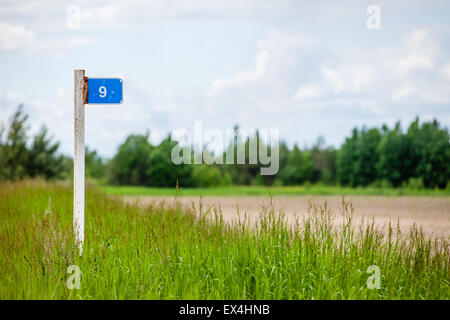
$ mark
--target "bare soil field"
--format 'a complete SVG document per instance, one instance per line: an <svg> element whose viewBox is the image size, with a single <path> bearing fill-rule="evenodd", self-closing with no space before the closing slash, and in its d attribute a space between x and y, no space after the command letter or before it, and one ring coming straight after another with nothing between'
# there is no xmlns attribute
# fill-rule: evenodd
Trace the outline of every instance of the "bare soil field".
<svg viewBox="0 0 450 320"><path fill-rule="evenodd" d="M450 197L424 196L402 196L394 197L372 196L346 196L346 200L352 203L354 210L354 222L358 223L362 219L374 219L377 226L381 227L385 226L391 221L394 226L399 222L402 231L407 231L414 223L422 228L426 234L450 236ZM258 217L262 207L270 204L270 198L261 196L226 196L222 197L214 196L202 197L204 211L213 206L221 208L224 220L231 221L238 217L238 209L242 219L245 213L251 223ZM339 208L343 197L335 196L273 196L276 209L285 214L288 221L293 222L307 212L308 200L316 201L321 204L325 199L328 205L336 214L336 223L340 220ZM166 203L170 204L174 203L174 196L125 196L125 200L129 202L137 202L142 205ZM198 208L200 197L196 196L184 196L178 198L182 206L192 207L192 203Z"/></svg>

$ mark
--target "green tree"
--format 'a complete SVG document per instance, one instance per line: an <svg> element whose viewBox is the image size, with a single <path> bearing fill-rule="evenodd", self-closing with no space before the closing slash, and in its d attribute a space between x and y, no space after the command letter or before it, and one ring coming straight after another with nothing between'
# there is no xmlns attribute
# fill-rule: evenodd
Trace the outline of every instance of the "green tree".
<svg viewBox="0 0 450 320"><path fill-rule="evenodd" d="M217 166L211 165L201 164L203 165L194 165L192 172L192 185L196 187L211 187L223 185L227 185L231 183L231 178L226 173L224 174Z"/></svg>
<svg viewBox="0 0 450 320"><path fill-rule="evenodd" d="M27 146L27 133L28 127L27 123L28 115L23 113L23 105L20 105L10 120L9 127L6 131L6 138L2 143L0 149L0 178L14 180L24 178L27 174L26 169L29 153Z"/></svg>
<svg viewBox="0 0 450 320"><path fill-rule="evenodd" d="M373 182L377 179L377 165L379 158L379 153L378 148L382 137L380 131L376 128L369 129L363 128L358 137L356 153L356 162L353 168L353 180L355 186L366 186Z"/></svg>
<svg viewBox="0 0 450 320"><path fill-rule="evenodd" d="M359 133L357 128L354 128L352 132L352 136L345 139L345 141L338 152L336 161L337 175L337 181L342 185L356 186L355 171L354 167L358 159L358 145Z"/></svg>
<svg viewBox="0 0 450 320"><path fill-rule="evenodd" d="M85 156L85 164L86 176L91 177L97 179L102 179L106 177L107 167L107 165L104 159L98 155L97 151L89 149L88 145L87 147L86 145Z"/></svg>
<svg viewBox="0 0 450 320"><path fill-rule="evenodd" d="M61 179L66 180L73 180L74 171L74 167L73 158L65 155L63 155L61 156L62 160L62 166Z"/></svg>
<svg viewBox="0 0 450 320"><path fill-rule="evenodd" d="M337 154L337 150L333 147L329 147L323 150L322 149L321 162L322 166L318 167L320 171L320 181L326 184L332 185L336 183L337 175L336 164Z"/></svg>
<svg viewBox="0 0 450 320"><path fill-rule="evenodd" d="M315 169L313 177L311 182L316 182L320 181L326 184L332 184L336 182L336 163L337 151L332 147L325 147L325 141L323 137L319 136L316 142L310 151L314 164Z"/></svg>
<svg viewBox="0 0 450 320"><path fill-rule="evenodd" d="M57 155L59 144L58 142L52 143L51 138L48 137L48 131L46 127L42 125L40 132L35 136L27 157L26 170L28 176L33 177L39 176L44 177L47 179L55 178L59 178L63 175L64 167L62 156Z"/></svg>
<svg viewBox="0 0 450 320"><path fill-rule="evenodd" d="M182 164L177 165L172 162L171 155L172 149L176 146L177 142L171 140L170 136L163 140L160 145L151 149L147 168L145 172L146 174L146 179L145 183L147 186L166 187L175 187L177 184L182 187L193 186L192 175L192 165Z"/></svg>
<svg viewBox="0 0 450 320"><path fill-rule="evenodd" d="M67 165L65 167L63 156L57 154L59 146L58 142L53 143L51 138L48 135L48 130L44 125L34 138L30 146L28 146L28 133L29 127L27 123L28 117L23 111L23 105L20 104L10 121L7 130L2 126L0 133L0 179L9 179L14 180L23 178L40 176L47 179L56 178L62 178L66 176Z"/></svg>
<svg viewBox="0 0 450 320"><path fill-rule="evenodd" d="M441 128L437 120L430 122L425 122L420 126L418 117L409 127L406 136L411 143L411 149L409 157L411 164L411 175L417 178L421 178L425 187L434 188L434 187L445 188L450 178L450 138L447 128Z"/></svg>
<svg viewBox="0 0 450 320"><path fill-rule="evenodd" d="M281 169L279 174L280 178L284 185L297 185L302 184L308 181L309 182L313 179L315 170L316 170L313 161L312 157L310 152L306 151L301 151L296 144L293 149L290 153L288 159L287 165Z"/></svg>
<svg viewBox="0 0 450 320"><path fill-rule="evenodd" d="M148 141L149 133L145 135L130 135L123 144L119 146L117 154L114 157L110 162L108 169L108 179L110 183L122 185L145 185L148 180L148 175L147 171L150 165L150 154L152 147Z"/></svg>
<svg viewBox="0 0 450 320"><path fill-rule="evenodd" d="M379 157L378 148L381 138L381 134L379 130L375 128L367 130L364 126L360 132L357 128L353 129L352 136L346 139L337 154L336 164L337 170L337 177L340 184L354 187L359 186L366 186L373 182L377 179L377 165Z"/></svg>
<svg viewBox="0 0 450 320"><path fill-rule="evenodd" d="M226 163L226 160L230 153L234 155L233 164L225 164L225 170L231 177L233 184L240 185L250 185L260 173L259 155L258 142L259 136L257 131L255 136L247 137L242 137L239 132L239 128L236 124L234 128L234 141L230 141L229 145L223 155L223 162ZM255 143L257 146L257 164L250 164L250 145ZM238 163L238 150L244 150L245 154L243 163Z"/></svg>
<svg viewBox="0 0 450 320"><path fill-rule="evenodd" d="M381 140L378 148L379 158L377 169L379 179L389 181L395 187L400 186L403 181L407 181L413 173L414 166L411 152L412 148L411 139L403 134L401 128L399 121L392 130L388 130L387 127L383 127L384 135Z"/></svg>

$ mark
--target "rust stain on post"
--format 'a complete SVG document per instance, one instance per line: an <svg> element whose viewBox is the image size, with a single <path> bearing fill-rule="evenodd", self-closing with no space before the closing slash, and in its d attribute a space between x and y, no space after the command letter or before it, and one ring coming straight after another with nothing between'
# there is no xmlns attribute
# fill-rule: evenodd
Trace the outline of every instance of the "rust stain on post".
<svg viewBox="0 0 450 320"><path fill-rule="evenodd" d="M87 104L88 102L88 77L84 77L84 86L83 90L84 94L84 103Z"/></svg>

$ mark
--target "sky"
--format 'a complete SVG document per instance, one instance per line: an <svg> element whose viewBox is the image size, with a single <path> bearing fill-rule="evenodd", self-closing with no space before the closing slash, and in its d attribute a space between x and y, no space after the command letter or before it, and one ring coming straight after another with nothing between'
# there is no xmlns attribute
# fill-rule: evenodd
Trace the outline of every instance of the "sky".
<svg viewBox="0 0 450 320"><path fill-rule="evenodd" d="M243 129L279 129L280 138L290 145L310 146L322 135L327 145L339 146L355 127L392 126L400 120L404 128L418 115L422 121L436 119L445 127L450 126L450 1L305 1L293 0L261 1L257 0L223 1L136 0L118 1L46 1L0 0L0 122L6 125L19 104L24 104L24 111L29 114L31 135L36 133L44 123L55 141L61 141L60 152L69 155L73 154L73 74L75 69L85 69L87 77L121 77L124 82L124 102L120 105L86 105L86 144L105 157L111 157L129 134L144 134L149 130L151 143L157 143L171 132L181 128L193 131L195 121L202 121L203 128L228 129L237 124ZM379 28L368 28L368 21L379 21ZM379 15L368 9L372 4L379 8Z"/></svg>

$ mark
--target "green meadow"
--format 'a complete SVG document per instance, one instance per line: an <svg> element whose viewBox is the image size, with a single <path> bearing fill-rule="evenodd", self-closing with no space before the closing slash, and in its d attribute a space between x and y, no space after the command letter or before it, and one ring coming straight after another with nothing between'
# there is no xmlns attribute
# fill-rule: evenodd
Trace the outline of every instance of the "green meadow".
<svg viewBox="0 0 450 320"><path fill-rule="evenodd" d="M78 252L72 232L73 191L71 185L32 180L13 183L7 182L0 183L0 299L450 299L449 238L428 238L416 227L403 234L396 225L389 225L386 230L378 230L371 221L353 221L351 204L343 200L339 212L332 212L325 203L310 202L308 214L296 223L288 225L283 215L272 204L261 208L259 222L251 226L245 223L245 216L233 223L226 223L221 218L220 208L204 207L200 201L191 209L182 209L177 203L143 207L125 203L118 197L109 195L94 185L87 185L85 237L82 257ZM69 289L67 284L72 264L78 266L82 273L79 289ZM126 190L117 188L105 190L109 193ZM337 223L334 218L343 214L343 222Z"/></svg>
<svg viewBox="0 0 450 320"><path fill-rule="evenodd" d="M164 196L177 194L181 196L185 195L188 196L227 196L252 195L256 196L285 195L291 195L293 196L300 195L365 195L398 196L404 195L413 196L419 196L423 195L430 196L450 196L450 189L418 189L396 188L379 188L361 187L357 188L333 186L310 185L308 186L235 186L202 188L179 188L177 191L176 188L165 188L134 186L103 186L100 188L108 194L115 195L135 195Z"/></svg>

